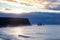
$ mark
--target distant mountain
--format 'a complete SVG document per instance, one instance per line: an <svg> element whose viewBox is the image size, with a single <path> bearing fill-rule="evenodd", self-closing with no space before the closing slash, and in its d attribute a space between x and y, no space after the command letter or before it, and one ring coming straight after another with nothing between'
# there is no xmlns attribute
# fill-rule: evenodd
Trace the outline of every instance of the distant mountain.
<svg viewBox="0 0 60 40"><path fill-rule="evenodd" d="M18 14L6 13L0 12L0 17L10 17L23 18L28 18L31 24L52 24L50 25L60 24L60 13L56 13L48 12L33 12L22 14Z"/></svg>

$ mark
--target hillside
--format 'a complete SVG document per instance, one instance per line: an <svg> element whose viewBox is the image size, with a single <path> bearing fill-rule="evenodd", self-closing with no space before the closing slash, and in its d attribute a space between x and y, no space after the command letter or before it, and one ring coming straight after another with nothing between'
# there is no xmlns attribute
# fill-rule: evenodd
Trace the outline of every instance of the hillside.
<svg viewBox="0 0 60 40"><path fill-rule="evenodd" d="M50 12L52 13L46 12L34 12L22 14L15 14L9 13L11 14L5 13L0 12L0 17L9 17L22 18L28 18L31 24L60 24L60 14L58 13L54 13Z"/></svg>

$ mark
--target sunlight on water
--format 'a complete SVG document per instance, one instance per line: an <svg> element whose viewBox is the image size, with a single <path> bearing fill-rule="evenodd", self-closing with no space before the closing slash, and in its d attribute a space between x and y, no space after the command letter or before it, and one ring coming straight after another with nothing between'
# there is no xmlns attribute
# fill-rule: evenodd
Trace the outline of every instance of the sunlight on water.
<svg viewBox="0 0 60 40"><path fill-rule="evenodd" d="M60 25L50 25L38 26L34 25L36 26L23 26L11 27L0 28L0 40L60 40Z"/></svg>

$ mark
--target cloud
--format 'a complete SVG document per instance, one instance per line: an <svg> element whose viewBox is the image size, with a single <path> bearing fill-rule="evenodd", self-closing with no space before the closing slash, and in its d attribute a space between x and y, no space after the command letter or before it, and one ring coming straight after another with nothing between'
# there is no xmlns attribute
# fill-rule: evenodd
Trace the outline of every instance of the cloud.
<svg viewBox="0 0 60 40"><path fill-rule="evenodd" d="M53 4L49 6L48 5L47 9L54 10L60 10L60 4Z"/></svg>
<svg viewBox="0 0 60 40"><path fill-rule="evenodd" d="M60 4L60 0L3 0L1 1L13 2L11 4L15 3L19 4L17 6L20 4L28 6L34 6L41 9L48 9L55 10L60 10ZM59 8L59 9L58 9L58 8Z"/></svg>
<svg viewBox="0 0 60 40"><path fill-rule="evenodd" d="M15 13L14 11L18 10L16 13L19 13L19 10L22 12L22 11L25 12L26 11L26 12L37 12L40 11L40 12L43 12L44 11L44 12L55 12L54 10L60 10L60 1L59 0L0 0L0 4L1 6L0 6L0 8L6 8L4 9L7 12L7 10L8 10L8 12L12 12L13 11L13 13ZM56 12L59 12L59 11L56 11ZM2 5L1 5L2 2ZM2 9L0 10L1 11ZM23 10L21 11L21 10ZM8 8L8 9L7 8ZM6 9L7 9L7 10Z"/></svg>
<svg viewBox="0 0 60 40"><path fill-rule="evenodd" d="M47 4L49 3L43 0L2 0L4 1L11 2L24 5L29 6L34 6L38 8L45 8L46 4Z"/></svg>
<svg viewBox="0 0 60 40"><path fill-rule="evenodd" d="M46 0L47 2L51 2L51 4L50 5L46 7L46 9L53 10L60 10L60 0Z"/></svg>

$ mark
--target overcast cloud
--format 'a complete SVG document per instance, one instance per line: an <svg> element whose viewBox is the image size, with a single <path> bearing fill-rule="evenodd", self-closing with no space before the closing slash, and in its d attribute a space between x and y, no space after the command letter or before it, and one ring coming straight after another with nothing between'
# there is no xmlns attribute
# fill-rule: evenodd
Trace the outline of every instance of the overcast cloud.
<svg viewBox="0 0 60 40"><path fill-rule="evenodd" d="M42 11L50 10L55 11L53 10L60 11L60 0L0 0L0 9L3 8L7 8L12 10L13 8L14 10L16 9L20 10L19 9L21 10L32 11ZM42 9L43 10L41 10L41 9Z"/></svg>

